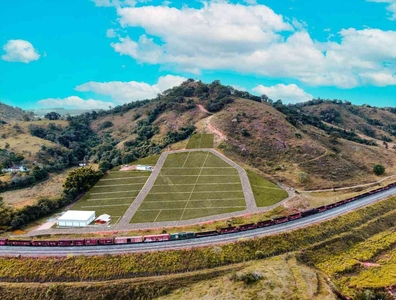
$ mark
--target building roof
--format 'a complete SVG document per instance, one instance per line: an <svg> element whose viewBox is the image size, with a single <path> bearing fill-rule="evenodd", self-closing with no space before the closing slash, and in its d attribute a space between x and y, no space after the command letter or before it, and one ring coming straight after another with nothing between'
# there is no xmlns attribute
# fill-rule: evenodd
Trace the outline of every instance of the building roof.
<svg viewBox="0 0 396 300"><path fill-rule="evenodd" d="M69 210L60 217L57 219L61 221L70 220L81 221L85 221L89 220L92 216L93 214L95 217L95 211L83 211Z"/></svg>
<svg viewBox="0 0 396 300"><path fill-rule="evenodd" d="M111 217L111 216L107 214L102 214L104 215L101 215L97 218L95 219L97 220L107 221L105 222L110 221Z"/></svg>

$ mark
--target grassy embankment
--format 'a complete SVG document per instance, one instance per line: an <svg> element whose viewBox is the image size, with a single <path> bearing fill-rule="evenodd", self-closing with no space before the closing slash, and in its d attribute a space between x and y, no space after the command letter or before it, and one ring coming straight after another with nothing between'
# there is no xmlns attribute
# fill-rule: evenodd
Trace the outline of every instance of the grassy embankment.
<svg viewBox="0 0 396 300"><path fill-rule="evenodd" d="M186 149L196 149L209 148L213 148L214 144L214 135L212 134L194 134L189 138L188 143L186 147Z"/></svg>

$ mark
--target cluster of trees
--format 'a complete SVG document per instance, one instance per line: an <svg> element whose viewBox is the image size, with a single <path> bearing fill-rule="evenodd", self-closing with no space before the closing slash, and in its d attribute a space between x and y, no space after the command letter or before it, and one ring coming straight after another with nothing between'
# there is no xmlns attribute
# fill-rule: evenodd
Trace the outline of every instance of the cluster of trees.
<svg viewBox="0 0 396 300"><path fill-rule="evenodd" d="M43 180L47 179L49 175L47 170L44 168L37 166L34 167L34 168L27 172L12 173L11 175L12 177L10 182L0 180L0 192L5 192L5 191L18 189L33 185L34 184Z"/></svg>
<svg viewBox="0 0 396 300"><path fill-rule="evenodd" d="M1 149L0 147L0 170L5 168L9 168L13 166L19 166L24 160L25 159L23 155L19 153L17 153L10 151L7 149Z"/></svg>

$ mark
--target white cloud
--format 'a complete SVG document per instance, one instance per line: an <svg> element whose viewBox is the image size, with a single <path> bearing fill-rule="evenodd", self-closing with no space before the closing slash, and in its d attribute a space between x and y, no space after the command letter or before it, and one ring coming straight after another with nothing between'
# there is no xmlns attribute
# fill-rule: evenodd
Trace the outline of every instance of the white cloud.
<svg viewBox="0 0 396 300"><path fill-rule="evenodd" d="M57 107L69 108L92 109L109 109L109 106L114 107L114 104L111 102L106 102L98 100L88 99L90 100L85 100L77 96L71 96L66 98L60 99L62 98L50 98L41 100L37 102L40 106L44 107L59 108Z"/></svg>
<svg viewBox="0 0 396 300"><path fill-rule="evenodd" d="M179 85L187 79L179 76L167 75L159 78L157 83L153 85L150 85L144 82L138 82L134 81L126 82L117 81L107 82L89 82L76 87L76 90L82 92L93 92L100 95L109 95L113 100L119 104L139 100L156 98L155 97L160 93L175 86Z"/></svg>
<svg viewBox="0 0 396 300"><path fill-rule="evenodd" d="M116 31L113 29L111 28L107 30L106 33L106 37L109 38L113 38L117 37Z"/></svg>
<svg viewBox="0 0 396 300"><path fill-rule="evenodd" d="M387 78L396 73L396 31L385 31L377 29L369 29L358 30L353 28L341 30L338 34L340 42L321 42L313 40L309 33L303 28L307 25L295 20L290 23L265 5L250 5L232 4L225 1L215 2L203 2L203 7L199 9L184 6L180 9L163 6L121 7L116 8L121 26L143 28L145 33L135 40L128 36L120 37L118 41L111 44L115 51L133 58L142 63L159 64L164 68L199 73L203 70L230 70L242 73L257 74L272 77L293 78L310 85L333 86L344 88L351 88L362 85L372 85L393 84L391 80L378 80L366 74L388 74Z"/></svg>
<svg viewBox="0 0 396 300"><path fill-rule="evenodd" d="M40 56L31 43L27 41L23 40L9 40L3 47L5 54L0 57L5 61L12 62L20 62L27 63L38 60Z"/></svg>
<svg viewBox="0 0 396 300"><path fill-rule="evenodd" d="M365 0L368 2L383 3L387 4L386 10L389 12L389 19L392 20L396 20L396 0Z"/></svg>
<svg viewBox="0 0 396 300"><path fill-rule="evenodd" d="M293 103L302 102L310 100L314 98L311 94L307 93L302 89L295 84L291 84L287 85L283 84L278 84L276 85L267 87L262 85L259 85L252 89L255 92L259 94L264 94L275 101L280 99L284 102L289 103Z"/></svg>

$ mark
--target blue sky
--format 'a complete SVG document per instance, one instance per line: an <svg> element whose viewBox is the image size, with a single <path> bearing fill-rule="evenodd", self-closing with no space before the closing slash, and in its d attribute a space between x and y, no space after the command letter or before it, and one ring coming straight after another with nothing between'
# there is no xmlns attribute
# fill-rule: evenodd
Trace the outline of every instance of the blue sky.
<svg viewBox="0 0 396 300"><path fill-rule="evenodd" d="M104 108L140 99L151 98L164 90L180 83L186 78L193 78L208 82L218 79L224 83L257 94L265 93L272 98L292 102L304 101L313 97L345 99L358 104L368 103L379 106L396 106L396 0L334 0L330 2L307 0L263 1L259 0L231 1L83 0L55 1L39 0L17 0L0 3L0 101L24 108L68 107L91 108Z"/></svg>

